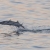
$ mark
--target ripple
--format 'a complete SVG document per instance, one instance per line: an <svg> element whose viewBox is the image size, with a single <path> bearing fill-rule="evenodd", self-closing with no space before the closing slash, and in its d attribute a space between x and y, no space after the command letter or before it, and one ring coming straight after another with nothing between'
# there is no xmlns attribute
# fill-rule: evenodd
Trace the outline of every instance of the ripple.
<svg viewBox="0 0 50 50"><path fill-rule="evenodd" d="M38 49L42 48L46 48L47 47L36 46L32 46L35 48L40 48Z"/></svg>
<svg viewBox="0 0 50 50"><path fill-rule="evenodd" d="M19 2L12 0L9 2L16 4L23 4L23 2L17 1Z"/></svg>

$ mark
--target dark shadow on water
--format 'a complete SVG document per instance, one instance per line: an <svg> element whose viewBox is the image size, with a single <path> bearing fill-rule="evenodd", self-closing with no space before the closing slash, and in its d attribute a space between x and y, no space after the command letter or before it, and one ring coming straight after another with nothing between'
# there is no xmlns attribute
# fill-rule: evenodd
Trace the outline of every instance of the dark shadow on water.
<svg viewBox="0 0 50 50"><path fill-rule="evenodd" d="M5 33L0 33L4 35L4 37L12 37L11 34Z"/></svg>
<svg viewBox="0 0 50 50"><path fill-rule="evenodd" d="M23 2L20 2L19 0L19 2L12 0L9 2L16 4L23 4Z"/></svg>
<svg viewBox="0 0 50 50"><path fill-rule="evenodd" d="M32 46L35 48L42 48L40 49L45 48L47 47L36 46Z"/></svg>
<svg viewBox="0 0 50 50"><path fill-rule="evenodd" d="M30 39L20 39L22 40L29 41L33 41Z"/></svg>
<svg viewBox="0 0 50 50"><path fill-rule="evenodd" d="M21 31L22 32L28 32L39 33L50 33L50 29L41 29L35 30L23 29L24 30L20 29L19 32Z"/></svg>
<svg viewBox="0 0 50 50"><path fill-rule="evenodd" d="M13 14L6 14L2 15L7 17L8 16L13 16Z"/></svg>
<svg viewBox="0 0 50 50"><path fill-rule="evenodd" d="M45 9L50 10L50 7L43 7L43 9Z"/></svg>

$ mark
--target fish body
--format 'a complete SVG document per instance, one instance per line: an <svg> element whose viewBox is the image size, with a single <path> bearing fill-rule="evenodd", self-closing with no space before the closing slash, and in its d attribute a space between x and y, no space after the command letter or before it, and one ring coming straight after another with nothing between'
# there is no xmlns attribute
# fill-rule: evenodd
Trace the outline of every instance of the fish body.
<svg viewBox="0 0 50 50"><path fill-rule="evenodd" d="M24 28L24 26L17 21L18 22L15 22L10 20L8 21L4 21L0 22L0 24L5 25L12 25L13 26L20 27Z"/></svg>

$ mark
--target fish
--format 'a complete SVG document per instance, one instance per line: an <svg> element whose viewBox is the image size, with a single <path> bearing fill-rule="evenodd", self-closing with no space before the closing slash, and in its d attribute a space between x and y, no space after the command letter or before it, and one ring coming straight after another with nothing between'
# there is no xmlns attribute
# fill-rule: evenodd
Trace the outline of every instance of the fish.
<svg viewBox="0 0 50 50"><path fill-rule="evenodd" d="M18 22L20 21L15 22L10 20L8 21L4 21L0 22L0 24L5 25L10 25L15 26L19 28L20 27L24 28L24 26L23 25Z"/></svg>

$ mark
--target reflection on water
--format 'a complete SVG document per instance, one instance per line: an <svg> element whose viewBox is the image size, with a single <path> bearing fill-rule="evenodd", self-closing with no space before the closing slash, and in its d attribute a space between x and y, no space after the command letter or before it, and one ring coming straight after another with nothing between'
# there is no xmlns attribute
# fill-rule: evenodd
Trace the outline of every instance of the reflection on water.
<svg viewBox="0 0 50 50"><path fill-rule="evenodd" d="M41 50L39 49L43 50L47 50L50 49L50 34L47 33L43 34L45 33L40 34L42 33L34 33L28 32L24 32L23 34L19 36L13 35L10 37L9 36L5 37L4 36L0 34L1 35L0 38L0 49L4 50L3 49L5 50L8 49L8 50L11 49L17 50L15 49L20 50L32 50L30 49L34 50L32 49L38 50L36 49Z"/></svg>

